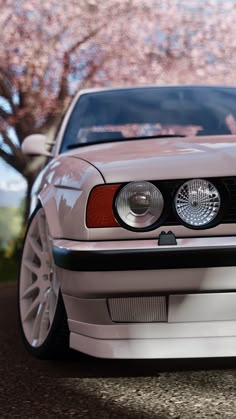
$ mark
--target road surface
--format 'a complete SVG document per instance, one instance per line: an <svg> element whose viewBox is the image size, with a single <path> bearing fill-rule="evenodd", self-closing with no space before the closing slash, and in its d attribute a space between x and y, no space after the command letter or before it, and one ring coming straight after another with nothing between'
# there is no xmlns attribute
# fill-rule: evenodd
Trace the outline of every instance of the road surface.
<svg viewBox="0 0 236 419"><path fill-rule="evenodd" d="M185 419L206 418L236 418L236 372L234 359L218 360L156 361L120 361L101 360L78 354L74 352L69 359L55 362L34 360L25 350L21 342L17 325L16 300L16 286L0 286L0 418L90 418L104 419L127 418Z"/></svg>

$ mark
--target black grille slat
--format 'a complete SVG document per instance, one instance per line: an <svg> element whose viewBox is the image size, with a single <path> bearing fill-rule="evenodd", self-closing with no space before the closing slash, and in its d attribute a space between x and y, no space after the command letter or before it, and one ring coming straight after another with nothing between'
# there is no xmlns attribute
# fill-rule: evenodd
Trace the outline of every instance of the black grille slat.
<svg viewBox="0 0 236 419"><path fill-rule="evenodd" d="M222 180L225 186L228 191L230 199L230 203L228 208L222 219L222 223L236 223L236 178L224 178Z"/></svg>

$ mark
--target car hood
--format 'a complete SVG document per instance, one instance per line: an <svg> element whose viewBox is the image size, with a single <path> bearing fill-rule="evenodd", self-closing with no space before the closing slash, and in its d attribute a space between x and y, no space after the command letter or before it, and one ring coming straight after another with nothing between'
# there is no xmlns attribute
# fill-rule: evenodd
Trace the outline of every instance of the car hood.
<svg viewBox="0 0 236 419"><path fill-rule="evenodd" d="M225 136L211 136L164 138L136 140L123 140L119 142L113 142L87 146L71 150L68 154L75 158L79 158L89 162L99 170L107 183L147 179L151 180L172 179L195 177L205 177L228 176L236 175L236 135L227 135Z"/></svg>

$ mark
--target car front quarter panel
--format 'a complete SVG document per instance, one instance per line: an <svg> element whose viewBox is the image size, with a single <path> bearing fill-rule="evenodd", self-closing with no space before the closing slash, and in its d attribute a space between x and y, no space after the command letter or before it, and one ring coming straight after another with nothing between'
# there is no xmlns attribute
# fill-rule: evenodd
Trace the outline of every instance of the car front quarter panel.
<svg viewBox="0 0 236 419"><path fill-rule="evenodd" d="M170 230L178 237L190 237L227 236L236 235L236 223L220 224L210 229L197 230L193 230L182 225L162 225L153 230L139 232L129 230L123 227L88 228L86 224L86 211L88 199L91 191L95 186L105 184L104 178L98 169L92 164L87 161L66 153L52 160L40 176L40 184L37 195L45 211L49 226L51 235L54 239L59 238L75 240L90 240L94 241L107 240L117 240L158 238L162 231L168 232ZM120 184L120 178L118 173L115 181Z"/></svg>
<svg viewBox="0 0 236 419"><path fill-rule="evenodd" d="M54 238L67 238L79 240L89 240L89 230L86 226L86 207L89 194L91 190L95 185L105 183L99 171L94 166L83 160L78 160L66 155L63 155L52 161L45 172L41 184L41 190L38 197L41 203L44 208L49 226L51 236Z"/></svg>

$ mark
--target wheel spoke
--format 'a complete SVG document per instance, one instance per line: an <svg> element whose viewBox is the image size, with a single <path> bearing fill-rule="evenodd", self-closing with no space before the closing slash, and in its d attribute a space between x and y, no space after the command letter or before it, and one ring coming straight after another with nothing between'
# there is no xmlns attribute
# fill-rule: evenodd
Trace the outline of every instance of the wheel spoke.
<svg viewBox="0 0 236 419"><path fill-rule="evenodd" d="M31 261L33 260L28 259L24 259L24 261L23 262L26 267L33 273L38 277L40 270L40 268L33 262Z"/></svg>
<svg viewBox="0 0 236 419"><path fill-rule="evenodd" d="M41 258L41 257L43 249L42 249L34 236L29 235L28 237L30 244L32 248L32 249L38 257L40 260Z"/></svg>
<svg viewBox="0 0 236 419"><path fill-rule="evenodd" d="M36 297L30 304L28 308L24 314L23 321L24 322L28 321L29 320L33 317L34 317L35 313L38 308L40 304L40 301L38 297Z"/></svg>
<svg viewBox="0 0 236 419"><path fill-rule="evenodd" d="M39 284L37 280L34 282L28 287L27 288L23 293L22 297L20 298L25 299L32 297L37 291L38 293L39 288Z"/></svg>
<svg viewBox="0 0 236 419"><path fill-rule="evenodd" d="M45 336L47 336L49 327L50 327L49 312L49 308L50 302L49 304L49 299L47 296L47 299L43 307L43 310L40 324L39 331L38 340L39 338L39 343L45 340Z"/></svg>
<svg viewBox="0 0 236 419"><path fill-rule="evenodd" d="M43 311L44 311L44 307L45 303L44 304L40 303L34 322L32 330L32 336L31 338L32 346L37 346L39 338L40 327L42 319Z"/></svg>
<svg viewBox="0 0 236 419"><path fill-rule="evenodd" d="M45 230L47 242L48 249L47 249L50 255L52 255L52 241L48 225L46 224L45 226Z"/></svg>

